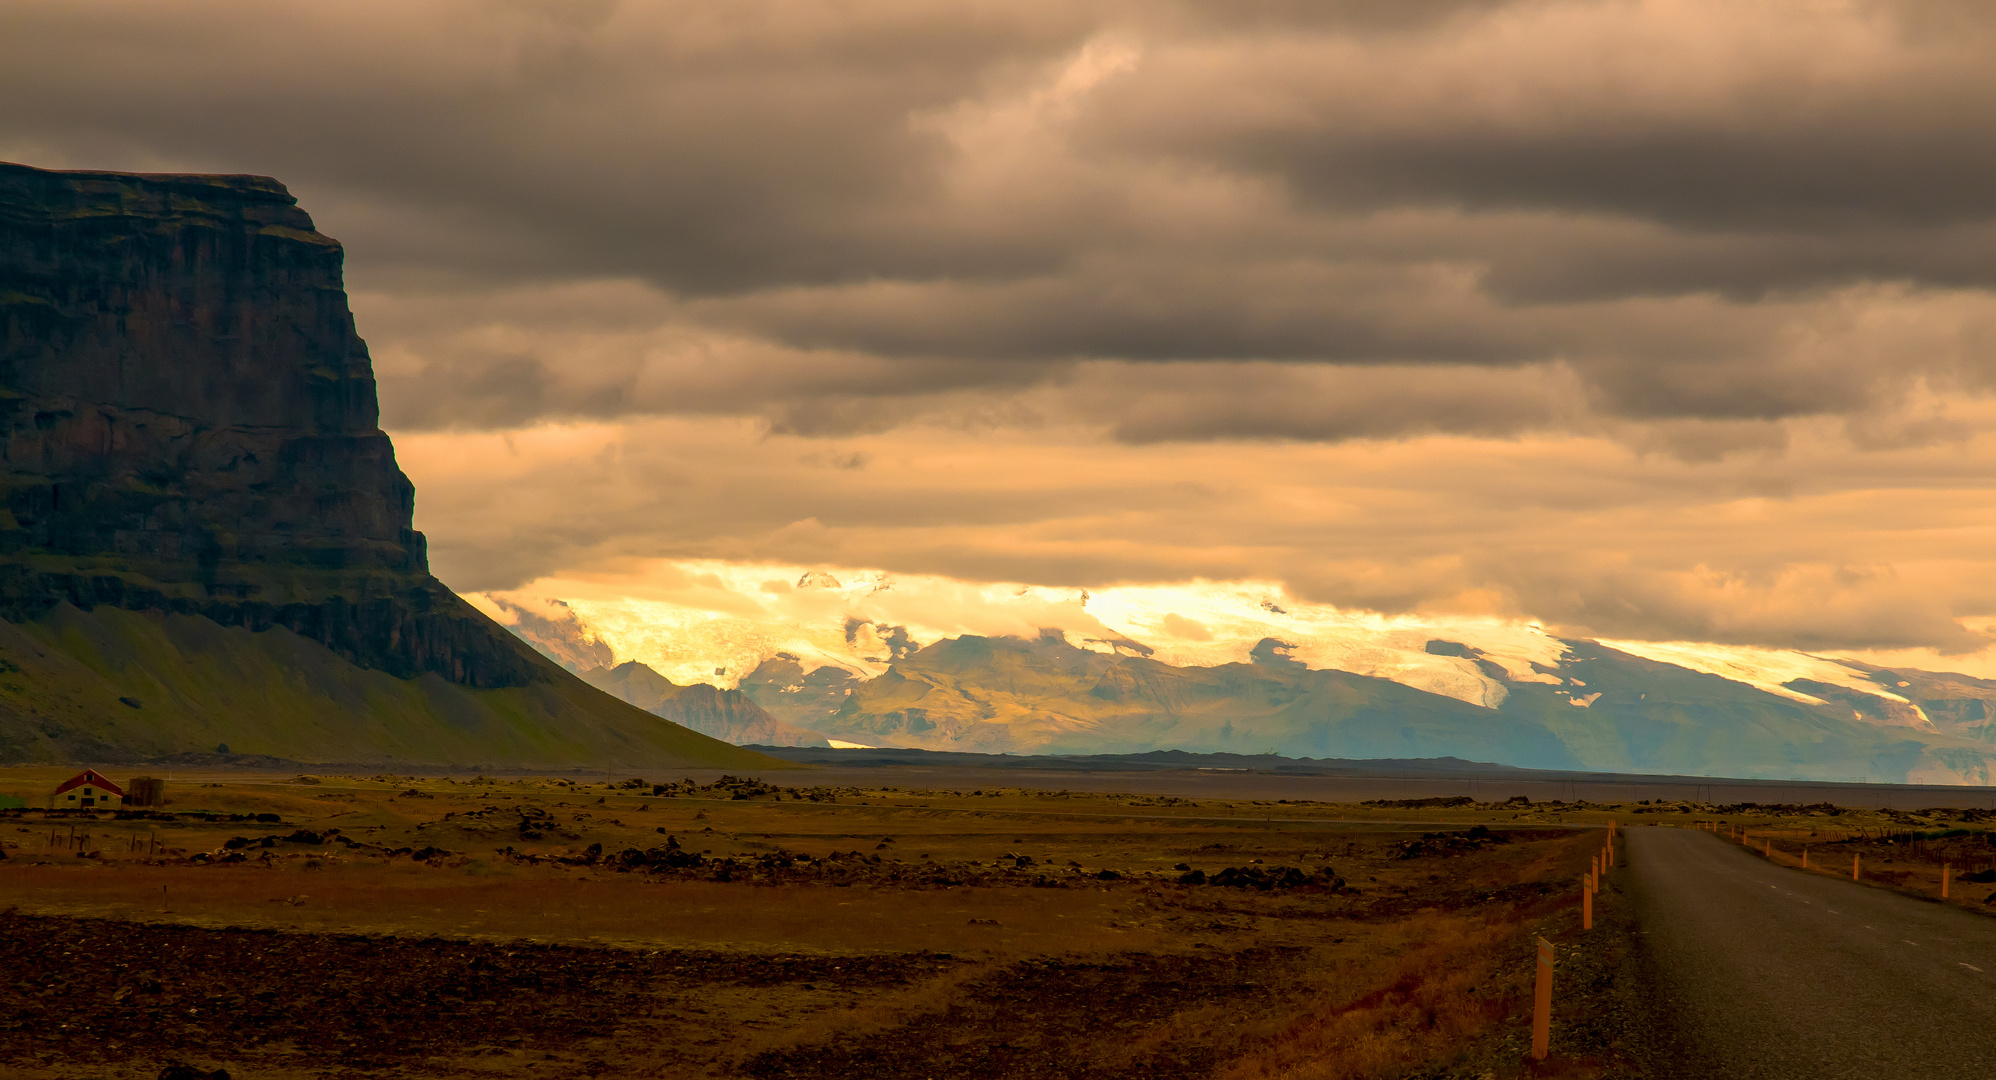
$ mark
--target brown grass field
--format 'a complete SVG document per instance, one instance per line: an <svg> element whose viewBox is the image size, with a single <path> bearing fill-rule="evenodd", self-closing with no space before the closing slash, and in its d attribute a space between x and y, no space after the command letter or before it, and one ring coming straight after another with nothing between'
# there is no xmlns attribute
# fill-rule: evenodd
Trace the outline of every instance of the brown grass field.
<svg viewBox="0 0 1996 1080"><path fill-rule="evenodd" d="M30 1078L153 1078L171 1061L248 1077L1216 1077L1229 1079L1638 1075L1628 1024L1627 940L1611 876L1592 935L1579 932L1577 883L1609 820L1719 821L1765 830L1803 829L1806 816L1640 805L1344 805L1000 789L810 788L808 774L785 774L783 784L247 775L175 779L159 812L0 811L0 1074ZM1543 933L1562 955L1552 1057L1527 1059L1532 940ZM1935 820L1842 813L1835 825L1889 851L1886 829ZM0 789L36 798L68 771L0 770ZM1913 870L1880 854L1880 875Z"/></svg>

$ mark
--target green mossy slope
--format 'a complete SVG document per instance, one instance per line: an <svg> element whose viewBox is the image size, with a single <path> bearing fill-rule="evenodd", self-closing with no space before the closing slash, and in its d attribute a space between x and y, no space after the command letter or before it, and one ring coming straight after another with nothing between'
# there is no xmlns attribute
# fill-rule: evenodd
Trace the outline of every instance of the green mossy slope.
<svg viewBox="0 0 1996 1080"><path fill-rule="evenodd" d="M0 761L142 761L212 753L225 744L230 754L264 756L304 762L537 767L572 766L770 768L782 763L683 728L610 697L557 669L524 686L481 690L452 683L433 673L407 679L355 666L317 643L281 627L261 632L219 625L203 616L134 612L101 605L88 613L63 603L41 618L23 623L0 622Z"/></svg>

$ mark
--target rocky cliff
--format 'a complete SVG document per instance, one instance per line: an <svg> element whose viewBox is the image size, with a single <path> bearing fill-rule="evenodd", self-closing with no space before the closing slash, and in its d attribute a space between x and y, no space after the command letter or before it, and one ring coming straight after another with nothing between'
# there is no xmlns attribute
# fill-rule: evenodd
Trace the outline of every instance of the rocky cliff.
<svg viewBox="0 0 1996 1080"><path fill-rule="evenodd" d="M412 528L414 493L379 425L374 377L342 288L343 248L321 233L280 183L261 177L54 172L0 163L0 555L0 615L30 617L60 602L191 613L256 631L282 625L360 664L399 675L433 672L479 688L523 685L537 676L535 659L429 576L423 536Z"/></svg>
<svg viewBox="0 0 1996 1080"><path fill-rule="evenodd" d="M414 491L380 428L374 374L342 289L343 254L277 181L260 177L58 172L0 163L0 721L0 760L146 758L232 745L234 751L305 760L552 764L615 761L751 766L769 761L658 719L586 685L470 606L429 574L423 535L413 529Z"/></svg>

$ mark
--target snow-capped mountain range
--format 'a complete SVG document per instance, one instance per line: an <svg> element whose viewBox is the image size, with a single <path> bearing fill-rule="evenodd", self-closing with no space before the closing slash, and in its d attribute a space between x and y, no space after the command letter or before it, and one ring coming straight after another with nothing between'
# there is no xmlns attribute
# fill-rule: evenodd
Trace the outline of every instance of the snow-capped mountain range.
<svg viewBox="0 0 1996 1080"><path fill-rule="evenodd" d="M1271 583L1200 583L1063 590L823 568L683 562L649 595L628 595L589 582L544 582L516 593L473 595L472 601L584 677L638 664L672 681L737 691L769 718L742 714L723 735L748 739L1025 752L1128 752L1157 749L1270 751L1316 756L1459 756L1518 765L1747 776L1987 783L1996 754L1996 682L1785 650L1682 642L1595 641L1560 638L1531 623L1493 618L1368 614L1302 602Z"/></svg>

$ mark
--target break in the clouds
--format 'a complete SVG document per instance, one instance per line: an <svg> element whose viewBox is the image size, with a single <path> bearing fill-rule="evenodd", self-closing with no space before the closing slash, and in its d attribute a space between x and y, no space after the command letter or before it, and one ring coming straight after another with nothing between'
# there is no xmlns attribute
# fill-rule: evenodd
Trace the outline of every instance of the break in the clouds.
<svg viewBox="0 0 1996 1080"><path fill-rule="evenodd" d="M18 0L0 11L0 156L46 166L252 172L281 177L349 253L349 284L442 573L468 589L504 589L569 571L684 558L850 566L1061 587L1192 580L1277 582L1311 602L1402 612L1467 611L1613 637L1840 648L1977 650L1996 599L1983 504L1996 458L1996 149L1996 7L1964 0L1580 0L848 3L447 0L422 4Z"/></svg>

